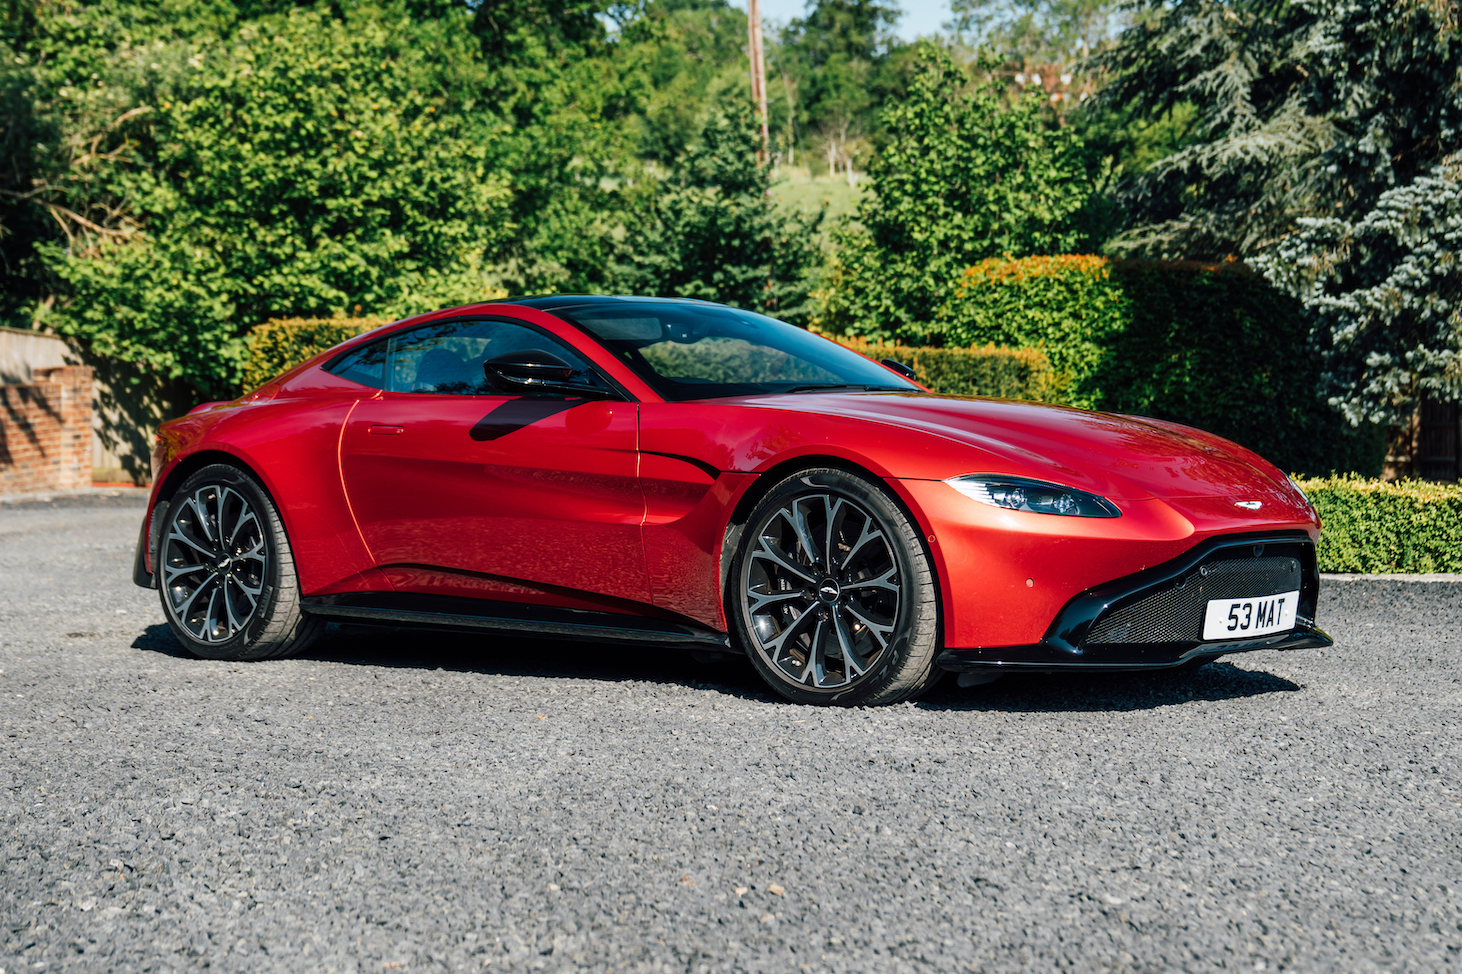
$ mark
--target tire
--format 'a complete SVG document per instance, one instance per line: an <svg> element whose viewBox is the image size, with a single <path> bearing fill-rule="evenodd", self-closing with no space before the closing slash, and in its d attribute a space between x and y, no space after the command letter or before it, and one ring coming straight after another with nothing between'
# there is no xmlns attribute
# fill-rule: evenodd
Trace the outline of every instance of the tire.
<svg viewBox="0 0 1462 974"><path fill-rule="evenodd" d="M162 607L170 628L188 651L202 658L226 660L260 660L286 656L303 650L324 629L324 621L304 615L291 549L275 505L255 479L232 465L216 464L203 467L185 480L167 504L154 561Z"/></svg>
<svg viewBox="0 0 1462 974"><path fill-rule="evenodd" d="M742 533L728 581L725 611L735 635L766 682L781 695L800 704L885 705L919 696L943 675L934 662L940 645L937 587L928 555L913 521L877 483L849 471L819 467L800 472L779 482L754 508Z"/></svg>

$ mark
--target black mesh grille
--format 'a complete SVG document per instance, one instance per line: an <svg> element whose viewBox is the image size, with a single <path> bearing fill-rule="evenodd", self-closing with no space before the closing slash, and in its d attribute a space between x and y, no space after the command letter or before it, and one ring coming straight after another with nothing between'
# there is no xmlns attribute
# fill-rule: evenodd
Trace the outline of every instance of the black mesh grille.
<svg viewBox="0 0 1462 974"><path fill-rule="evenodd" d="M1167 582L1135 601L1106 613L1095 621L1084 642L1089 645L1100 644L1191 642L1201 641L1206 602L1215 599L1267 596L1302 589L1301 564L1296 557L1272 556L1242 558L1218 557L1204 562L1178 580Z"/></svg>

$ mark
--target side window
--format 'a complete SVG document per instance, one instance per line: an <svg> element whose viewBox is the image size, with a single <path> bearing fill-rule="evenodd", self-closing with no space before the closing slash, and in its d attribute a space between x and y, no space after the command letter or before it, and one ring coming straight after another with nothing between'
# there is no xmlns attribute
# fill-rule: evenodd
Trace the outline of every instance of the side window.
<svg viewBox="0 0 1462 974"><path fill-rule="evenodd" d="M387 341L384 339L354 350L327 368L327 370L341 377L372 388L385 389Z"/></svg>
<svg viewBox="0 0 1462 974"><path fill-rule="evenodd" d="M482 364L489 359L524 350L549 350L578 370L594 373L591 365L577 353L551 337L526 326L501 321L469 319L433 323L398 333L349 354L330 369L338 376L388 391L456 395L499 395L487 382Z"/></svg>

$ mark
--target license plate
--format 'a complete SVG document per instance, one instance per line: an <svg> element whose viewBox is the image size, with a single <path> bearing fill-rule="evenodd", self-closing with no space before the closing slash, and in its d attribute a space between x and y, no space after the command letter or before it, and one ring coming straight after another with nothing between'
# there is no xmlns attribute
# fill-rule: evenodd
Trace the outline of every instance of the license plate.
<svg viewBox="0 0 1462 974"><path fill-rule="evenodd" d="M1287 631L1295 628L1299 591L1294 591L1269 596L1210 600L1207 604L1202 638L1206 640L1243 638Z"/></svg>

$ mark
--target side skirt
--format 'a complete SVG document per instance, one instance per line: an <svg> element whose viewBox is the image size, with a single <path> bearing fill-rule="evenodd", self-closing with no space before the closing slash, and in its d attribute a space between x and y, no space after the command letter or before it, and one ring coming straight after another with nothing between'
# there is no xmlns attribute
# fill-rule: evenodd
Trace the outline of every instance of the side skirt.
<svg viewBox="0 0 1462 974"><path fill-rule="evenodd" d="M639 616L451 597L395 593L352 593L303 598L302 609L312 615L349 622L443 628L464 631L494 630L541 638L574 638L645 645L675 645L722 652L730 651L729 636L707 628Z"/></svg>

